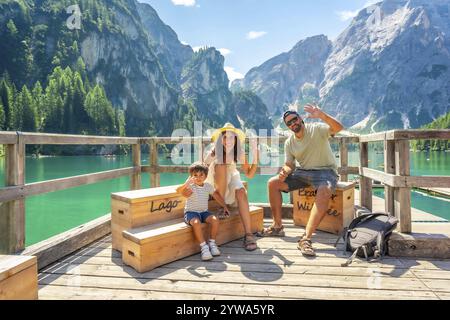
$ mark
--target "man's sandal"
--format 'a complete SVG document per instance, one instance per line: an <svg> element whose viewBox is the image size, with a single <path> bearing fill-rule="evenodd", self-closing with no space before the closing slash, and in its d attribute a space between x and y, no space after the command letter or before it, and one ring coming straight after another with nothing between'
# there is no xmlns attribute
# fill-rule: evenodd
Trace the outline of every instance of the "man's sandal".
<svg viewBox="0 0 450 320"><path fill-rule="evenodd" d="M271 227L265 228L260 232L257 233L257 236L260 237L284 237L285 235L284 226L277 228L273 226L269 226Z"/></svg>
<svg viewBox="0 0 450 320"><path fill-rule="evenodd" d="M257 249L257 244L253 234L251 233L249 233L245 235L243 242L244 242L244 246L245 250L249 251L253 251Z"/></svg>
<svg viewBox="0 0 450 320"><path fill-rule="evenodd" d="M312 257L316 256L314 249L313 249L311 240L306 239L302 239L298 241L298 248L304 256Z"/></svg>

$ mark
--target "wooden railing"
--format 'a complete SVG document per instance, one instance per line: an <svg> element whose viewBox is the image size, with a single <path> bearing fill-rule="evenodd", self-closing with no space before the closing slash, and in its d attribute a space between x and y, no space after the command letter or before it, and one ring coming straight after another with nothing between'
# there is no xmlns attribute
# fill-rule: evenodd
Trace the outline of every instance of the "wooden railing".
<svg viewBox="0 0 450 320"><path fill-rule="evenodd" d="M439 187L450 188L450 176L410 176L410 140L416 140L420 139L427 140L450 140L450 130L394 130L392 131L384 132L360 136L360 202L362 206L372 210L372 181L379 181L385 185L385 211L399 218L400 222L399 225L400 232L407 233L412 232L411 209L411 188L422 187ZM384 172L368 168L369 159L368 154L369 148L367 144L371 142L384 142Z"/></svg>
<svg viewBox="0 0 450 320"><path fill-rule="evenodd" d="M0 189L0 253L17 253L25 248L25 199L29 196L52 192L131 175L130 190L136 190L142 188L141 173L150 173L150 187L160 186L160 173L187 173L188 166L167 166L158 164L158 145L189 144L196 146L198 159L203 158L206 145L210 144L210 137L176 138L163 138L159 137L139 138L87 136L12 132L0 132L0 144L5 145L6 156L5 163L5 187ZM340 163L339 171L342 181L347 181L349 174L359 174L361 178L361 205L372 208L372 180L380 181L386 185L386 210L401 218L401 232L411 232L411 217L410 188L415 187L450 187L450 177L409 177L409 139L450 139L450 129L441 131L393 131L358 137L333 137L330 142L339 144ZM33 183L25 184L25 145L131 145L132 153L132 167ZM385 141L385 173L368 168L368 142ZM360 143L361 167L348 167L348 146L353 143ZM141 145L149 144L149 166L141 166ZM272 139L258 136L259 141L270 145L274 143L283 144L286 138ZM259 166L258 173L278 170L278 168Z"/></svg>

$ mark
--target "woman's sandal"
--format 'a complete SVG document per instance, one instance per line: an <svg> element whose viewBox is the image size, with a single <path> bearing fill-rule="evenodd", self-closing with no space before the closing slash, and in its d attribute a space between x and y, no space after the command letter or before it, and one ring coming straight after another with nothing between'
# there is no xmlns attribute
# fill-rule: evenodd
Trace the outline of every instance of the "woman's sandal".
<svg viewBox="0 0 450 320"><path fill-rule="evenodd" d="M302 238L302 239L298 241L298 248L304 256L312 257L316 256L314 249L313 249L311 240Z"/></svg>
<svg viewBox="0 0 450 320"><path fill-rule="evenodd" d="M273 226L269 226L271 227L265 228L260 232L257 233L257 236L262 237L285 237L284 226L278 227L280 228L276 228Z"/></svg>
<svg viewBox="0 0 450 320"><path fill-rule="evenodd" d="M230 216L231 215L227 212L225 212L223 208L220 208L218 212L218 219L220 220L224 220L229 218Z"/></svg>
<svg viewBox="0 0 450 320"><path fill-rule="evenodd" d="M249 233L245 235L244 240L244 246L245 250L249 251L253 251L257 249L257 244L253 234Z"/></svg>

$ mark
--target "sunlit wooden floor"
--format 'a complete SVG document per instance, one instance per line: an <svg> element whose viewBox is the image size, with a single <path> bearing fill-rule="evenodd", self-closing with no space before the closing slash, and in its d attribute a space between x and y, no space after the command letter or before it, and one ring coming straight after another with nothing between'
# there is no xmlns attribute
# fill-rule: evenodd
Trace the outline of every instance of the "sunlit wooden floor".
<svg viewBox="0 0 450 320"><path fill-rule="evenodd" d="M247 252L243 249L241 240L232 242L221 247L222 255L211 262L202 262L198 254L142 274L123 264L119 253L111 249L111 240L109 236L67 257L41 271L39 275L39 299L229 299L388 299L450 299L450 260L421 260L386 257L381 263L371 263L361 260L355 261L350 267L344 268L340 266L348 255L333 247L336 236L320 232L316 235L314 244L318 256L313 259L304 258L296 248L298 237L303 229L292 225L292 221L286 220L286 238L258 238L259 249L254 252Z"/></svg>

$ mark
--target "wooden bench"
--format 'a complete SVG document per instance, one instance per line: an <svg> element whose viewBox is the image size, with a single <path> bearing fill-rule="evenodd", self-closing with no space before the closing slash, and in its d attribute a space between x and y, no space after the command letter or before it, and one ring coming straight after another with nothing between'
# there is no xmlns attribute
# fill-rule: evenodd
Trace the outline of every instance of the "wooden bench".
<svg viewBox="0 0 450 320"><path fill-rule="evenodd" d="M354 217L354 192L356 183L343 182L339 182L337 186L335 194L333 195L326 215L320 224L317 230L338 234L346 227L350 224ZM316 190L313 188L306 188L293 191L293 216L294 224L298 226L306 226L312 209L315 202Z"/></svg>
<svg viewBox="0 0 450 320"><path fill-rule="evenodd" d="M111 223L112 245L114 250L122 251L122 231L175 219L184 217L184 206L186 202L185 198L176 192L177 185L176 186L163 187L122 192L111 194Z"/></svg>
<svg viewBox="0 0 450 320"><path fill-rule="evenodd" d="M34 256L28 256L0 255L0 300L34 300L38 299L38 285L37 258Z"/></svg>
<svg viewBox="0 0 450 320"><path fill-rule="evenodd" d="M129 265L139 272L146 272L160 266L200 252L200 248L194 237L192 227L188 226L181 218L163 223L124 231L122 258L125 264ZM231 214L230 218L220 221L219 232L216 240L219 245L245 237L245 232L238 211L236 211ZM260 231L263 227L263 222L264 216L262 208L252 206L250 209L251 216L252 232ZM208 224L203 224L203 229L206 237L209 230Z"/></svg>
<svg viewBox="0 0 450 320"><path fill-rule="evenodd" d="M111 216L112 248L121 252L123 239L122 232L126 230L164 222L184 217L184 210L186 199L175 191L179 185L174 186L162 187L115 193L111 194ZM212 199L209 203L209 210L214 210L220 207L216 201ZM243 186L248 187L247 181Z"/></svg>

